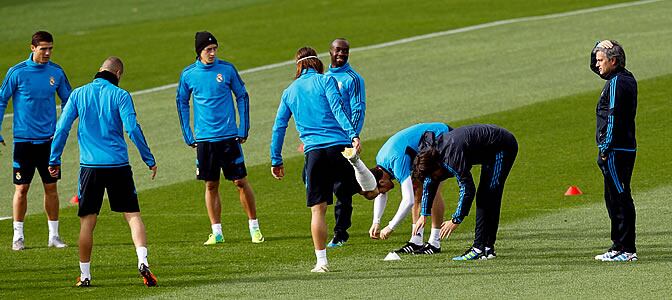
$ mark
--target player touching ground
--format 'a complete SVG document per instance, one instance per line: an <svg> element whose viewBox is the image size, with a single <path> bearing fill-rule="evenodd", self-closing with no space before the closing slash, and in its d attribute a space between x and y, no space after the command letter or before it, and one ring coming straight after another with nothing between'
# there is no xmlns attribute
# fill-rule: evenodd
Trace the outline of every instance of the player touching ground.
<svg viewBox="0 0 672 300"><path fill-rule="evenodd" d="M107 190L111 211L122 212L129 225L138 260L138 269L146 286L153 286L157 285L157 278L150 272L147 254L145 226L141 218L137 194L128 157L128 150L123 134L124 129L138 149L143 160L152 172L152 180L156 176L157 168L156 163L137 120L131 95L126 91L118 87L124 69L122 61L116 57L109 57L104 62L92 82L74 90L59 119L51 150L49 171L54 178L60 176L61 156L74 121L79 117L78 132L80 160L79 191L78 189L80 226L79 246L80 274L76 286L87 287L91 284L90 264L93 245L93 233L102 204L105 191Z"/></svg>

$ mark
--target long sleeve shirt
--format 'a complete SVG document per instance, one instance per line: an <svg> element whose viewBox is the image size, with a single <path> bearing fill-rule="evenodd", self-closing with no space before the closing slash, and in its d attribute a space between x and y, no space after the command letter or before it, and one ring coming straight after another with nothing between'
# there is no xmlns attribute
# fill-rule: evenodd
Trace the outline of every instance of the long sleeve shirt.
<svg viewBox="0 0 672 300"><path fill-rule="evenodd" d="M31 53L28 59L16 65L9 69L0 88L0 116L4 115L9 99L13 98L13 109L14 113L13 124L14 141L39 143L48 142L53 137L56 123L56 106L55 97L57 93L61 101L61 107L64 107L68 100L71 92L71 86L62 68L58 65L52 62L41 64L33 61L33 54ZM0 129L4 119L0 118ZM0 133L0 141L4 140Z"/></svg>
<svg viewBox="0 0 672 300"><path fill-rule="evenodd" d="M156 163L139 124L137 123L136 114L131 96L128 92L116 86L103 78L97 78L92 82L74 90L59 119L51 150L50 165L60 165L62 152L67 140L72 125L75 119L79 118L78 131L78 136L80 155L80 167L105 168L125 166L129 164L127 145L124 139L123 133L124 129L138 149L143 160L148 167L153 167Z"/></svg>
<svg viewBox="0 0 672 300"><path fill-rule="evenodd" d="M344 108L348 114L350 120L358 136L363 129L366 107L366 97L364 79L347 63L340 67L330 67L325 75L334 77L338 81L338 86L344 101Z"/></svg>
<svg viewBox="0 0 672 300"><path fill-rule="evenodd" d="M357 135L343 107L343 101L334 78L320 74L312 69L305 69L299 77L294 81L283 92L274 123L270 148L271 161L273 166L283 165L282 154L282 146L289 120L293 115L296 128L300 138L304 145L304 153L319 149L340 145L350 145L352 141Z"/></svg>
<svg viewBox="0 0 672 300"><path fill-rule="evenodd" d="M176 104L184 141L188 146L198 142L213 142L231 138L247 138L250 129L249 106L249 97L244 84L235 67L231 63L217 59L211 64L205 64L198 60L184 69L181 75L177 89ZM190 100L193 94L194 118L194 132L192 132L190 121ZM232 94L235 95L236 106L240 125L236 121L236 111Z"/></svg>

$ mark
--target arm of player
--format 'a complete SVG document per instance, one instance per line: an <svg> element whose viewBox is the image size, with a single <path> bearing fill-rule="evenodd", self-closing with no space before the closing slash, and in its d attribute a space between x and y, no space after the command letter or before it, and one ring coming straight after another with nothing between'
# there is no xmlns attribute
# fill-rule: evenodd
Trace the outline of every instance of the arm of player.
<svg viewBox="0 0 672 300"><path fill-rule="evenodd" d="M145 164L151 169L156 165L155 159L150 149L140 126L137 121L137 117L130 94L126 93L120 100L119 105L119 112L124 128L132 142L136 145ZM152 172L156 172L154 168Z"/></svg>
<svg viewBox="0 0 672 300"><path fill-rule="evenodd" d="M468 215L475 196L476 188L470 171L464 171L460 173L455 173L456 178L459 186L459 198L455 213L452 216L452 222L456 224L460 224L467 215Z"/></svg>
<svg viewBox="0 0 672 300"><path fill-rule="evenodd" d="M18 82L14 75L13 68L10 68L6 75L0 88L0 143L5 145L4 139L1 134L3 119L4 121L4 114L10 98L12 97L17 86Z"/></svg>
<svg viewBox="0 0 672 300"><path fill-rule="evenodd" d="M375 239L379 238L380 223L387 203L387 198L388 198L386 193L381 193L374 199L373 212L373 218L372 225L369 231L370 238Z"/></svg>
<svg viewBox="0 0 672 300"><path fill-rule="evenodd" d="M340 126L346 133L351 140L358 138L358 136L354 129L350 120L347 115L342 106L343 101L340 92L339 92L336 80L332 77L327 77L327 80L325 84L325 90L326 96L330 106L330 108Z"/></svg>
<svg viewBox="0 0 672 300"><path fill-rule="evenodd" d="M404 220L411 210L413 206L414 200L414 193L412 181L411 177L409 176L400 184L402 197L397 211L395 215L389 223L388 226L391 230L395 230L400 223Z"/></svg>
<svg viewBox="0 0 672 300"><path fill-rule="evenodd" d="M351 121L355 131L358 136L360 135L363 128L365 118L366 104L365 97L366 99L364 81L360 76L356 77L353 83L354 87L351 89L351 93L350 97L351 101Z"/></svg>
<svg viewBox="0 0 672 300"><path fill-rule="evenodd" d="M189 101L191 97L191 90L187 83L185 78L182 76L178 85L177 90L176 101L178 117L180 122L181 127L184 140L186 144L193 147L196 142L194 138L192 130L190 124L190 108Z"/></svg>
<svg viewBox="0 0 672 300"><path fill-rule="evenodd" d="M286 103L286 93L283 93L278 109L272 131L272 138L270 146L270 151L271 163L273 167L277 167L283 165L282 153L282 149L287 128L289 120L291 117L292 113Z"/></svg>
<svg viewBox="0 0 672 300"><path fill-rule="evenodd" d="M249 95L245 88L245 85L237 71L236 71L234 67L233 71L235 76L232 76L231 88L236 98L238 114L239 114L239 120L238 137L240 142L244 143L248 137L250 127L249 108Z"/></svg>
<svg viewBox="0 0 672 300"><path fill-rule="evenodd" d="M66 75L64 71L62 74L61 81L58 86L57 92L61 101L61 107L63 110L66 104L72 91L72 88Z"/></svg>
<svg viewBox="0 0 672 300"><path fill-rule="evenodd" d="M61 156L69 135L73 123L78 116L78 112L75 99L69 99L66 104L60 117L57 122L54 136L51 147L51 153L49 163L50 166L61 166ZM53 174L50 169L51 176L57 177L58 173Z"/></svg>

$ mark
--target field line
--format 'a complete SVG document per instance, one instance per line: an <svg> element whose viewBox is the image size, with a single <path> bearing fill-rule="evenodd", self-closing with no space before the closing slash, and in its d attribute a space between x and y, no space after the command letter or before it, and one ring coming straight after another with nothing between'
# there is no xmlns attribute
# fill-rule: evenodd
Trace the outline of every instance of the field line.
<svg viewBox="0 0 672 300"><path fill-rule="evenodd" d="M603 11L636 6L648 4L663 1L661 0L644 0L640 1L622 3L565 12L538 16L530 16L496 21L454 29L426 34L368 46L352 48L350 52L358 52L389 47L439 37L462 33L511 24L544 20L560 18ZM239 74L248 74L277 68L295 64L294 60L287 61L261 66L240 71ZM178 83L175 83L133 92L130 95L135 96L157 92L176 88ZM3 116L7 118L13 117L13 113ZM320 56L328 56L327 52L318 54Z"/></svg>

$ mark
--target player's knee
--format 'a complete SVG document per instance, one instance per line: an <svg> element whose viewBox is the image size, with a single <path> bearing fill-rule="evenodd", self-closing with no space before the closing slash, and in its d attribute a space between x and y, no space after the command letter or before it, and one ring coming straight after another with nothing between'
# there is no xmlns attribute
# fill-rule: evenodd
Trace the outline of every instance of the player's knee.
<svg viewBox="0 0 672 300"><path fill-rule="evenodd" d="M206 181L205 186L207 190L211 192L213 191L217 191L219 187L219 182L215 181Z"/></svg>
<svg viewBox="0 0 672 300"><path fill-rule="evenodd" d="M233 183L238 189L244 189L246 187L247 183L248 182L244 179L236 179L238 180L234 180Z"/></svg>
<svg viewBox="0 0 672 300"><path fill-rule="evenodd" d="M16 185L15 188L15 192L18 196L22 197L26 197L29 189L29 185L25 184L20 184L22 185Z"/></svg>

